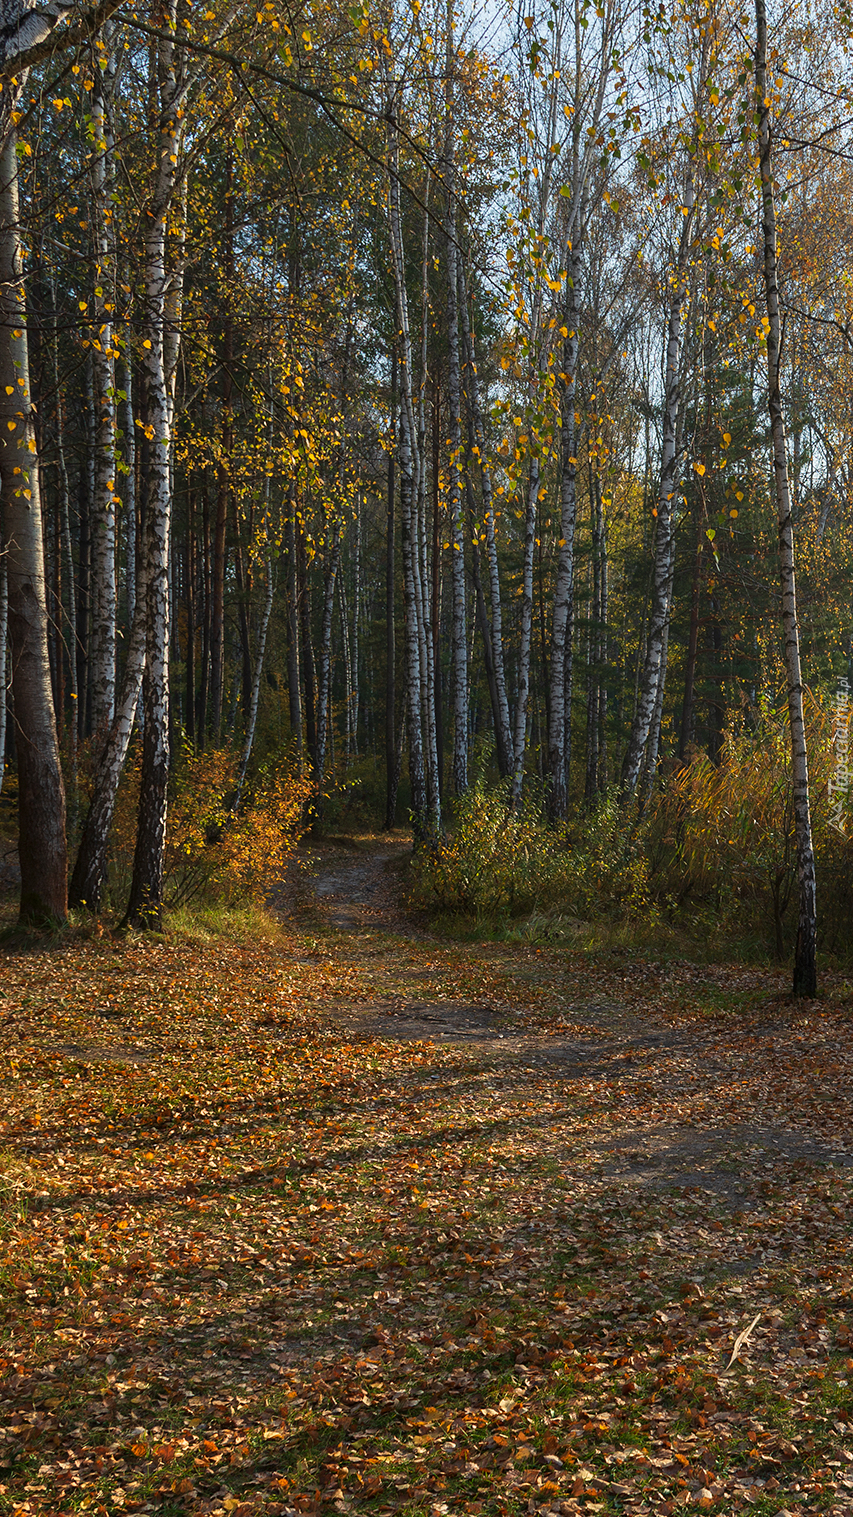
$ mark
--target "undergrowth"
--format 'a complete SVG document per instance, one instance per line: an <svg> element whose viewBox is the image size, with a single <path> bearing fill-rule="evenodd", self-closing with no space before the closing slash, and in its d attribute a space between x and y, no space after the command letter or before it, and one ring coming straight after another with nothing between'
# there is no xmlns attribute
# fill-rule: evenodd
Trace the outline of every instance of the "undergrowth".
<svg viewBox="0 0 853 1517"><path fill-rule="evenodd" d="M476 787L458 803L453 830L414 860L411 900L431 915L436 925L456 936L487 935L529 942L549 942L592 951L683 953L704 959L735 954L744 961L789 955L796 927L797 873L787 720L784 711L766 706L727 731L717 763L698 752L669 775L644 812L611 794L559 826L549 825L541 798L531 797L512 810L505 785ZM819 894L819 943L825 959L843 962L848 952L850 914L853 909L853 844L831 815L830 784L834 758L832 718L816 699L810 697L808 723L813 834ZM842 827L849 821L849 807L844 808Z"/></svg>

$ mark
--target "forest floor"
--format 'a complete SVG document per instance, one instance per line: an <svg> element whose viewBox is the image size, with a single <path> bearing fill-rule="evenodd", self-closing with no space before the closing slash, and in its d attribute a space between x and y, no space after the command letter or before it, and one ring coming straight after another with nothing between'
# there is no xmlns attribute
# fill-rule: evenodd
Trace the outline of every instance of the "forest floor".
<svg viewBox="0 0 853 1517"><path fill-rule="evenodd" d="M404 842L363 838L312 847L313 899L265 941L89 938L52 950L6 951L0 992L0 1513L200 1514L397 1513L418 1517L513 1514L812 1513L853 1514L853 1288L849 1255L853 1209L853 993L840 979L815 1003L790 1003L782 974L767 969L650 961L437 938L399 908Z"/></svg>

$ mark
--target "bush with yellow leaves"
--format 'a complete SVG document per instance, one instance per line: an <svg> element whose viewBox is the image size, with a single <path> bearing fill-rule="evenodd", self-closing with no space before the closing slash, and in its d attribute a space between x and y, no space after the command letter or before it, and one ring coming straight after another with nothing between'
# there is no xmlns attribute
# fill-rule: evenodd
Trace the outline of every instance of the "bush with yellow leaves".
<svg viewBox="0 0 853 1517"><path fill-rule="evenodd" d="M657 834L657 849L668 858L663 871L669 891L683 903L689 898L714 907L734 929L768 936L779 959L790 951L796 916L796 854L787 709L765 703L749 722L729 727L717 765L700 753L671 777L651 808L646 821L650 834ZM809 693L806 706L812 824L818 886L819 935L823 946L831 951L843 945L853 903L853 848L849 836L850 811L845 802L843 829L832 825L829 789L835 761L833 717L825 704Z"/></svg>
<svg viewBox="0 0 853 1517"><path fill-rule="evenodd" d="M294 764L284 761L268 763L251 785L245 788L237 805L239 756L226 748L197 753L185 742L178 752L170 779L165 866L165 900L168 907L183 906L203 898L233 904L239 901L264 901L279 887L305 827L306 806L314 791L313 781ZM110 897L118 904L126 895L132 870L140 778L140 752L137 745L130 756L120 788L114 826L110 880Z"/></svg>

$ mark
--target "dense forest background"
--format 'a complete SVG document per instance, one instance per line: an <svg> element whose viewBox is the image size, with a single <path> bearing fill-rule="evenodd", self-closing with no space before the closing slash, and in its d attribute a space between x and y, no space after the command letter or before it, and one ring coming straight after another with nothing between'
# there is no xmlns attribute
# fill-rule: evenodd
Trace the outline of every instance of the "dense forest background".
<svg viewBox="0 0 853 1517"><path fill-rule="evenodd" d="M826 886L825 943L841 948L852 886L839 802L836 682L851 675L851 280L849 18L832 5L799 3L765 19L736 5L565 0L528 8L231 5L167 4L14 13L5 18L1 230L4 543L0 638L6 656L5 803L20 802L24 916L65 916L67 870L73 905L111 903L144 925L224 871L245 888L286 852L310 797L320 818L391 826L410 817L425 850L423 899L485 913L541 907L543 890L584 917L604 907L663 916L758 902L759 937L783 954L808 915L808 849ZM796 746L800 681L812 774ZM798 600L786 558L794 522Z"/></svg>

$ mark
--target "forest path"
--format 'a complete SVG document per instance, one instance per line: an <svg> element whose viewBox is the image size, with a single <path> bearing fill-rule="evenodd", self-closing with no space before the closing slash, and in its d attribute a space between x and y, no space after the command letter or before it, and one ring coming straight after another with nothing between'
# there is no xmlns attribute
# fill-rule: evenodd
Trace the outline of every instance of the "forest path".
<svg viewBox="0 0 853 1517"><path fill-rule="evenodd" d="M728 1517L849 1517L853 1509L853 1346L849 1246L853 1201L853 1048L850 986L825 974L822 1002L792 1005L782 971L502 942L442 939L404 911L406 842L403 836L324 841L303 854L316 888L284 923L208 932L203 915L171 934L70 934L61 945L8 948L0 993L0 1512L156 1512L168 1517L524 1517L667 1517L683 1508Z"/></svg>
<svg viewBox="0 0 853 1517"><path fill-rule="evenodd" d="M402 906L404 869L411 850L408 841L395 834L386 840L338 838L309 849L318 917L339 961L369 966L370 994L335 1001L326 1014L330 1031L360 1042L418 1042L463 1053L514 1099L544 1082L567 1101L604 1100L613 1105L606 1132L587 1136L582 1163L588 1175L638 1189L698 1189L733 1209L749 1208L773 1180L787 1183L804 1168L853 1168L853 1108L841 1103L831 1119L827 1107L831 1093L814 1087L814 1063L831 1068L836 1033L823 1025L818 1007L789 1004L779 974L713 966L636 964L613 956L606 967L577 953L537 949L524 943L452 942L425 931ZM785 1081L791 1094L808 1092L809 1102L785 1100ZM463 993L481 980L484 994Z"/></svg>

